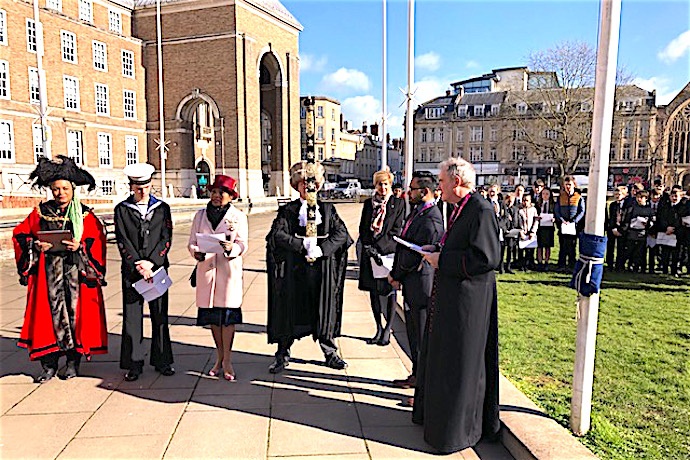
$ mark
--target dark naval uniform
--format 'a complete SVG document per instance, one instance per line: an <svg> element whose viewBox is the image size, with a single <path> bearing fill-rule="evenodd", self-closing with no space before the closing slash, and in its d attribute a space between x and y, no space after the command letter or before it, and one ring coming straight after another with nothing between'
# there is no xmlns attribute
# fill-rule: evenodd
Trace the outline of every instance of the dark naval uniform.
<svg viewBox="0 0 690 460"><path fill-rule="evenodd" d="M172 233L172 219L169 205L150 195L145 216L131 197L115 206L115 226L118 248L122 257L121 271L122 277L123 315L123 324L120 361L120 368L134 370L142 371L146 351L143 342L143 298L131 285L142 278L135 266L135 261L148 260L154 264L152 271L169 266L168 254L171 247ZM168 326L168 292L149 303L150 316L152 324L152 337L150 363L159 370L167 368L173 363L173 357Z"/></svg>

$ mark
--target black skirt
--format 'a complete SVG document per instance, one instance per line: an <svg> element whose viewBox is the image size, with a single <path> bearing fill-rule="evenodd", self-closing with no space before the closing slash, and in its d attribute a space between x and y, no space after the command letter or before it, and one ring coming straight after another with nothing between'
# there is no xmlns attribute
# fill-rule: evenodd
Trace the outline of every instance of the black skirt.
<svg viewBox="0 0 690 460"><path fill-rule="evenodd" d="M213 307L211 308L199 308L196 323L197 326L206 326L210 325L225 326L242 323L242 313L240 308L227 308Z"/></svg>
<svg viewBox="0 0 690 460"><path fill-rule="evenodd" d="M539 248L552 248L554 245L554 226L548 227L542 227L540 226L537 230L537 242Z"/></svg>

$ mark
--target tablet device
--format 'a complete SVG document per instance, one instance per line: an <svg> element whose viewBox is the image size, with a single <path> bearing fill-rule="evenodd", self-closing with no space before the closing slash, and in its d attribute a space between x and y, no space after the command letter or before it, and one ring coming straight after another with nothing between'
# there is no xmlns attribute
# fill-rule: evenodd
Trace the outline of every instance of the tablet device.
<svg viewBox="0 0 690 460"><path fill-rule="evenodd" d="M52 244L52 247L46 252L63 252L67 250L66 246L61 242L64 240L72 240L72 236L71 231L67 230L48 230L44 231L38 231L37 233L38 239L42 242L47 242Z"/></svg>

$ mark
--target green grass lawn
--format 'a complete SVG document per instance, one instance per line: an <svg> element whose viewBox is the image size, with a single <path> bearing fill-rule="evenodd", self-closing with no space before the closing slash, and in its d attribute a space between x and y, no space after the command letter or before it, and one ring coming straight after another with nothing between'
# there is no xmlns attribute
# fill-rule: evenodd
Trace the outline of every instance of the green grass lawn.
<svg viewBox="0 0 690 460"><path fill-rule="evenodd" d="M690 459L690 277L676 278L659 275L642 275L623 273L607 273L604 278L600 303L592 410L592 429L581 441L602 459ZM576 331L576 292L567 287L569 275L552 273L518 272L498 276L501 371L522 391L565 427L569 427L571 393Z"/></svg>

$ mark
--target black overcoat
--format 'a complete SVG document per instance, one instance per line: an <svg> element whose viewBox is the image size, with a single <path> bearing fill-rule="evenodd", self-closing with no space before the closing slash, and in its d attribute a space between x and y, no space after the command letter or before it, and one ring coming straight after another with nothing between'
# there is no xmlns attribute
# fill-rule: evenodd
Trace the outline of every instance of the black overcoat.
<svg viewBox="0 0 690 460"><path fill-rule="evenodd" d="M403 287L403 294L406 302L411 305L426 307L427 303L432 291L434 272L433 267L427 262L423 260L420 254L399 244L396 249L394 265L390 275L393 279L402 283ZM439 242L444 232L443 217L439 206L433 205L421 211L417 216L416 209L412 211L413 219L404 235L403 239L421 246L429 244L435 244ZM423 202L417 206L424 206Z"/></svg>
<svg viewBox="0 0 690 460"><path fill-rule="evenodd" d="M444 453L456 452L476 444L482 435L493 436L499 431L498 406L498 335L496 282L494 272L500 261L498 225L491 203L477 194L473 194L450 229L441 253L436 277L436 291L431 303L418 374L413 420L424 425L424 435L427 443Z"/></svg>
<svg viewBox="0 0 690 460"><path fill-rule="evenodd" d="M353 242L344 223L337 213L335 207L329 203L317 202L323 221L317 228L318 235L327 237L317 240L324 255L313 263L321 266L320 302L316 310L307 302L302 300L306 296L304 280L299 278L307 263L301 236L305 236L305 227L299 226L299 213L301 206L301 200L297 199L280 208L267 237L268 311L267 327L269 343L278 343L282 340L298 339L311 334L314 339L332 339L340 335L342 312L344 283L347 266L347 249Z"/></svg>
<svg viewBox="0 0 690 460"><path fill-rule="evenodd" d="M371 197L364 202L361 216L359 230L360 240L363 246L372 246L377 250L379 254L384 255L395 253L397 243L393 240L393 236L400 236L404 221L405 213L405 204L403 199L391 196L387 202L386 213L382 230L378 235L374 236L371 226L373 211L373 205ZM363 251L360 263L359 282L358 286L360 290L372 291L381 291L380 282L378 286L376 280L373 276L371 264L371 259ZM386 281L385 286L391 287ZM378 292L381 294L388 294L385 292Z"/></svg>

